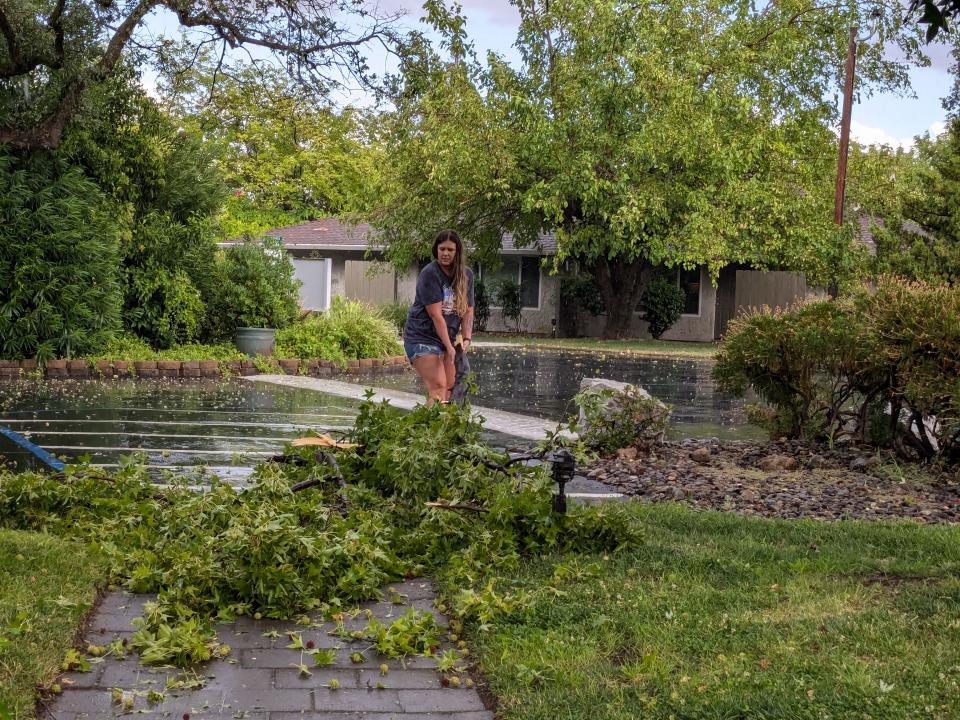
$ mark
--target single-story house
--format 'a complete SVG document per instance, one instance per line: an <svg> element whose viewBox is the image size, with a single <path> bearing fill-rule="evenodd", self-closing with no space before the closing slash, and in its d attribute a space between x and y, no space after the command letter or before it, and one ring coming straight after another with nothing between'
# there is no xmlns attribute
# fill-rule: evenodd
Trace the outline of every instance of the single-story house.
<svg viewBox="0 0 960 720"><path fill-rule="evenodd" d="M333 217L271 230L268 234L281 240L295 267L296 276L302 281L300 302L304 309L323 310L329 307L332 298L339 295L375 304L412 301L418 273L423 264L414 263L401 273L384 262L373 229L363 223L354 227ZM677 270L677 281L686 293L684 315L662 337L670 340L711 341L720 337L730 319L742 308L761 305L784 306L807 295L808 287L802 274L787 272L762 272L729 265L720 272L717 287L712 283L705 267ZM511 234L504 234L500 256L501 267L487 274L482 266L475 269L480 277L488 282L494 278L511 276L521 288L522 314L521 328L524 333L550 335L559 333L560 295L560 278L543 267L544 259L556 253L556 238L551 234L542 234L538 247L517 247ZM602 334L605 318L580 311L576 323L579 335L598 336ZM496 332L512 329L495 306L491 306L487 330ZM636 312L631 334L640 337L648 336L645 323Z"/></svg>

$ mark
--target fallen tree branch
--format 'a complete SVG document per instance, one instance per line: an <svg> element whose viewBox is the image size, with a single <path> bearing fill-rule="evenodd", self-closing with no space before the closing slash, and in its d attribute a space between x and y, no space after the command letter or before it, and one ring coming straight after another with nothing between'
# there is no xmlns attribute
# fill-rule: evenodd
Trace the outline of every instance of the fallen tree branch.
<svg viewBox="0 0 960 720"><path fill-rule="evenodd" d="M447 510L464 510L479 513L484 513L488 512L488 509L478 505L470 503L453 503L427 502L424 504L428 507Z"/></svg>

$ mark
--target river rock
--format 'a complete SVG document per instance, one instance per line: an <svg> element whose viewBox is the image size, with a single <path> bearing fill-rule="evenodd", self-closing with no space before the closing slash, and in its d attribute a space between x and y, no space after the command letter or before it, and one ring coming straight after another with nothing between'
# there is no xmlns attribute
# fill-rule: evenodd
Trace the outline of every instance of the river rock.
<svg viewBox="0 0 960 720"><path fill-rule="evenodd" d="M830 467L830 463L821 455L814 453L809 456L805 463L808 468L815 469Z"/></svg>
<svg viewBox="0 0 960 720"><path fill-rule="evenodd" d="M643 399L653 401L650 417L656 417L663 413L669 413L669 407L661 401L654 397L646 390L640 386L602 378L582 378L580 385L580 394L609 394L602 403L604 417L610 417L617 412L620 406L619 398L629 394L639 395ZM588 423L583 408L581 406L579 420L585 427Z"/></svg>
<svg viewBox="0 0 960 720"><path fill-rule="evenodd" d="M789 472L796 470L798 467L798 462L794 457L780 454L775 454L762 458L758 464L759 469L768 472L782 471Z"/></svg>
<svg viewBox="0 0 960 720"><path fill-rule="evenodd" d="M711 457L711 450L706 447L700 447L690 452L689 455L690 459L700 464L709 464Z"/></svg>
<svg viewBox="0 0 960 720"><path fill-rule="evenodd" d="M622 448L618 450L617 455L620 460L631 461L636 460L638 453L637 447L629 446L631 447Z"/></svg>
<svg viewBox="0 0 960 720"><path fill-rule="evenodd" d="M880 463L880 459L875 456L859 456L852 459L849 464L849 469L853 471L864 471L870 468L874 467Z"/></svg>

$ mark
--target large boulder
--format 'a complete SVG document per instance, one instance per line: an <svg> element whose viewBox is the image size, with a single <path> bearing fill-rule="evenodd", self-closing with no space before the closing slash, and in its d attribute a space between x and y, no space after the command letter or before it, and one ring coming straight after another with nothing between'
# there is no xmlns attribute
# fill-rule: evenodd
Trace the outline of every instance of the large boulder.
<svg viewBox="0 0 960 720"><path fill-rule="evenodd" d="M595 444L611 451L638 442L660 442L669 419L670 407L639 386L603 378L583 378L578 396L579 414L579 424L582 429L581 436L589 439L592 435Z"/></svg>

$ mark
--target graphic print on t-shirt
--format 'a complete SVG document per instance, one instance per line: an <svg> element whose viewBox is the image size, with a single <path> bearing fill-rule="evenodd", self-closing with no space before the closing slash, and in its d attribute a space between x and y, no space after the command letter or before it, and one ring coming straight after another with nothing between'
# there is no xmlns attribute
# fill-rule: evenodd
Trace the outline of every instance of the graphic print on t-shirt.
<svg viewBox="0 0 960 720"><path fill-rule="evenodd" d="M442 313L445 315L451 315L456 313L454 295L452 287L444 284L442 288L443 296L441 307Z"/></svg>

